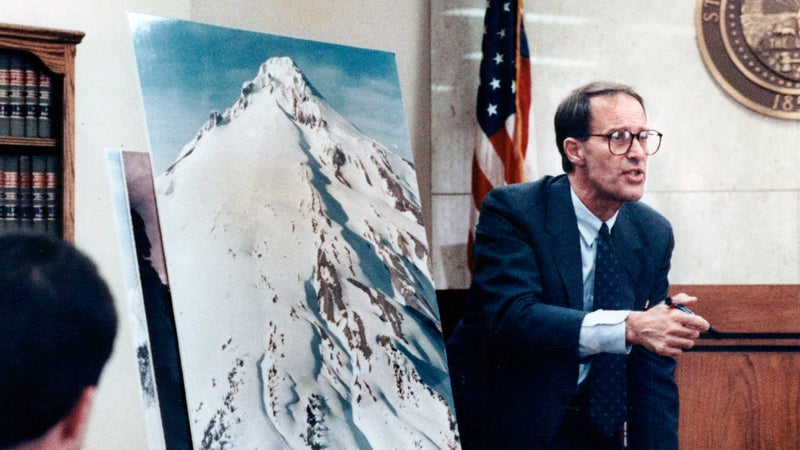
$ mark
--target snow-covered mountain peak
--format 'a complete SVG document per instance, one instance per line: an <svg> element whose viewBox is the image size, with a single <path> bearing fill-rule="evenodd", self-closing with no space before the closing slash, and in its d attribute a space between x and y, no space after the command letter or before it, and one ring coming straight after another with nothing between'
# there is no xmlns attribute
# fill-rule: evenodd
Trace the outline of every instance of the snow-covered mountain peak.
<svg viewBox="0 0 800 450"><path fill-rule="evenodd" d="M301 71L290 57L272 57L263 63L260 67L256 79L261 81L261 85L264 86L271 84L293 90L303 95L311 95L312 92L307 81Z"/></svg>
<svg viewBox="0 0 800 450"><path fill-rule="evenodd" d="M223 121L213 121L213 125L223 124L237 117L255 101L262 91L273 97L283 110L297 122L311 126L324 125L320 120L320 104L324 101L316 96L311 86L290 57L271 57L261 65L255 78L243 84L240 96L236 103L223 114Z"/></svg>
<svg viewBox="0 0 800 450"><path fill-rule="evenodd" d="M186 381L194 439L205 444L201 448L248 447L257 442L268 448L458 448L458 440L434 288L429 275L428 254L415 173L411 163L360 132L319 95L290 58L271 58L261 65L255 78L244 83L239 99L222 114L214 112L172 167L157 178L157 190L184 370L194 375Z"/></svg>
<svg viewBox="0 0 800 450"><path fill-rule="evenodd" d="M324 126L325 122L320 119L322 110L328 110L330 114L337 115L333 109L321 98L316 95L314 90L301 71L290 57L272 57L262 63L254 79L242 83L240 95L233 105L221 113L217 110L210 111L208 119L199 130L195 137L184 146L174 164L166 170L170 172L185 157L192 153L201 139L208 132L217 127L227 125L252 105L263 92L273 97L283 111L299 123L311 127ZM348 124L348 128L352 126L344 119L339 121Z"/></svg>

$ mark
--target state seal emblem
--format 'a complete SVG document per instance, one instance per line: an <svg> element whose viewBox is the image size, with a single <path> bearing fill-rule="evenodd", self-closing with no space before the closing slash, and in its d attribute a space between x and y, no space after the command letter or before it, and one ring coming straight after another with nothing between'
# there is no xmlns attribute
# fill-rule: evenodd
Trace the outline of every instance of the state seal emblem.
<svg viewBox="0 0 800 450"><path fill-rule="evenodd" d="M800 0L697 0L696 25L698 45L706 67L719 85L738 102L759 113L783 119L800 119Z"/></svg>

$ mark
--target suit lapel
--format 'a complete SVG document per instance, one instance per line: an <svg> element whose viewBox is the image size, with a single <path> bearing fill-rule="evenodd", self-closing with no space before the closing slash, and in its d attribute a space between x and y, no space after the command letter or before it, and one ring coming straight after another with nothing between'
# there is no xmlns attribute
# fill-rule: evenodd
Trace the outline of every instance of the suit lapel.
<svg viewBox="0 0 800 450"><path fill-rule="evenodd" d="M548 199L547 216L547 230L550 236L553 255L557 269L567 291L569 307L575 309L583 309L583 284L581 267L582 267L579 235L576 218L570 195L569 183L566 177L562 177L554 182Z"/></svg>
<svg viewBox="0 0 800 450"><path fill-rule="evenodd" d="M612 231L612 237L620 261L628 275L631 289L625 289L629 295L627 301L630 308L634 308L634 299L635 295L634 288L636 285L634 281L638 279L641 268L639 253L642 247L641 238L630 216L628 208L623 205L619 212L616 223Z"/></svg>

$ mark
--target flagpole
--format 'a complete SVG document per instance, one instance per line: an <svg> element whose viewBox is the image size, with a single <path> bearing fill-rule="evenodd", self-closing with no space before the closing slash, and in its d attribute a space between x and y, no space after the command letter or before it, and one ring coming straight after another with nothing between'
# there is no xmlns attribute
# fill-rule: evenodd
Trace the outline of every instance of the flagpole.
<svg viewBox="0 0 800 450"><path fill-rule="evenodd" d="M514 149L520 162L515 169L518 171L516 179L523 181L525 180L525 169L524 165L526 149L526 143L521 138L527 130L523 130L523 121L524 113L520 104L519 86L518 83L514 94L515 100L515 116ZM515 33L515 81L521 80L522 60L521 52L520 50L522 23L524 19L524 0L518 0L516 12Z"/></svg>

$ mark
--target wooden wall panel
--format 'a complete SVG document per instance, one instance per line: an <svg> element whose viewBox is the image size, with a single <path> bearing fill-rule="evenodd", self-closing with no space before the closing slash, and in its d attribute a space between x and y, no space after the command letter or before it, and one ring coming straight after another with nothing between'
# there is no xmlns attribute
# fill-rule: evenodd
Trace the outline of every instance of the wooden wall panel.
<svg viewBox="0 0 800 450"><path fill-rule="evenodd" d="M698 304L692 307L694 311L708 319L715 328L723 332L754 333L800 333L800 285L673 285L669 291L673 295L678 292L684 292L699 298Z"/></svg>
<svg viewBox="0 0 800 450"><path fill-rule="evenodd" d="M680 356L676 376L680 388L681 406L679 435L681 449L781 449L800 448L800 417L800 355L796 353L778 352L690 352Z"/></svg>
<svg viewBox="0 0 800 450"><path fill-rule="evenodd" d="M800 285L690 285L672 287L671 293L684 292L698 296L701 300L693 309L708 319L722 334L700 338L694 349L679 356L676 377L680 392L681 410L679 431L681 449L800 449Z"/></svg>

